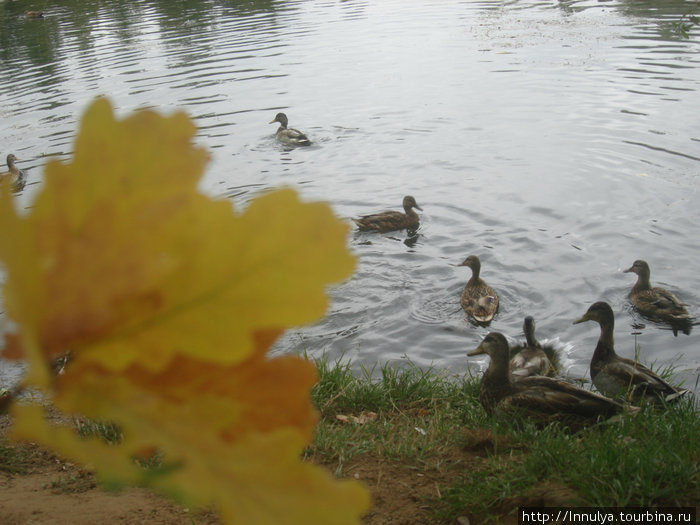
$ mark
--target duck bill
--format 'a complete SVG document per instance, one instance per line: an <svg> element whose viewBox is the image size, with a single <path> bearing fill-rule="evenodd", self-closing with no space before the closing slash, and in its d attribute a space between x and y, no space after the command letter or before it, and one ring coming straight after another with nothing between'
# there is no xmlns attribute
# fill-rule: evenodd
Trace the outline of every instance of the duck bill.
<svg viewBox="0 0 700 525"><path fill-rule="evenodd" d="M467 356L474 356L479 355L486 354L485 350L483 349L481 345L480 346L470 352L467 353Z"/></svg>
<svg viewBox="0 0 700 525"><path fill-rule="evenodd" d="M625 270L623 270L623 273L629 273L633 272L633 267L631 267Z"/></svg>
<svg viewBox="0 0 700 525"><path fill-rule="evenodd" d="M422 211L424 210L419 206L416 204L414 207L419 210Z"/></svg>
<svg viewBox="0 0 700 525"><path fill-rule="evenodd" d="M574 321L573 324L579 324L588 321L589 319L586 313L582 317Z"/></svg>
<svg viewBox="0 0 700 525"><path fill-rule="evenodd" d="M269 124L272 124L278 121L275 119L271 121L270 120Z"/></svg>

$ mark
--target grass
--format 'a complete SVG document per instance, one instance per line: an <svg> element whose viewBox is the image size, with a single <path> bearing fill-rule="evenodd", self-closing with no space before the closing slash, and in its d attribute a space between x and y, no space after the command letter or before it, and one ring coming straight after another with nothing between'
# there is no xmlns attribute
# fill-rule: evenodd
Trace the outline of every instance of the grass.
<svg viewBox="0 0 700 525"><path fill-rule="evenodd" d="M478 382L469 377L454 377L431 369L423 370L410 363L402 368L382 366L374 379L374 370L363 369L360 378L354 375L349 364L339 360L332 364L320 359L317 363L320 379L312 392L312 399L322 415L313 444L307 449L306 458L337 463L335 470L338 475L343 474L343 465L355 455L369 453L396 461L407 459L418 461L456 444L462 439L462 431L465 425L482 425L485 417L481 408L472 401L478 393ZM362 424L340 424L335 416L364 414L374 418Z"/></svg>
<svg viewBox="0 0 700 525"><path fill-rule="evenodd" d="M481 514L488 514L492 508L517 499L544 480L568 488L572 499L567 503L593 507L646 506L694 506L700 499L700 454L697 438L700 433L700 418L692 401L685 400L663 410L653 410L649 406L636 415L623 418L619 423L598 425L573 435L559 426L540 429L526 425L521 429L501 425L500 431L510 435L514 443L523 444L525 451L518 460L505 462L497 455L490 457L491 468L481 472L467 474L445 492L446 515L468 507Z"/></svg>
<svg viewBox="0 0 700 525"><path fill-rule="evenodd" d="M12 474L22 474L28 472L35 454L35 450L28 448L8 443L4 438L0 438L0 470Z"/></svg>
<svg viewBox="0 0 700 525"><path fill-rule="evenodd" d="M441 487L442 500L430 502L436 510L435 523L451 523L467 509L475 515L483 517L515 511L518 505L528 503L527 495L547 481L548 486L563 489L564 499L558 503L591 506L693 506L700 498L700 417L693 396L658 410L646 406L636 415L623 416L617 423L602 423L575 433L556 424L540 429L527 422L518 424L488 419L477 401L479 379L469 376L450 376L432 369L422 370L411 364L399 368L382 365L377 375L365 369L359 377L353 374L349 363L318 360L320 381L313 391L313 398L322 415L315 439L306 452L307 457L335 465L336 474L344 474L347 463L356 455L368 454L420 468L430 459L449 451L469 449L469 430L486 429L495 436L481 467L475 470L466 469L446 486ZM376 418L363 424L342 424L335 420L338 414L358 414L375 411Z"/></svg>
<svg viewBox="0 0 700 525"><path fill-rule="evenodd" d="M434 523L453 523L457 517L469 514L479 523L515 512L518 506L542 505L542 494L559 490L558 500L545 499L549 504L600 507L627 506L694 506L700 499L700 415L693 395L663 408L644 407L635 415L625 415L617 423L603 423L574 432L554 424L541 429L526 421L505 421L488 418L478 402L479 377L452 374L431 368L424 370L408 361L401 366L384 365L355 374L349 362L316 360L320 380L312 391L312 399L321 416L314 438L304 452L305 459L330 466L338 476L352 476L352 463L368 457L371 463L388 462L412 473L440 473L438 495L421 504L434 510ZM22 472L34 451L10 445L0 438L0 470ZM82 436L96 435L111 443L120 442L120 429L109 423L80 420L75 422ZM360 422L352 422L352 416L363 417ZM72 481L65 490L76 490ZM145 467L159 468L158 461ZM343 415L351 422L340 422Z"/></svg>

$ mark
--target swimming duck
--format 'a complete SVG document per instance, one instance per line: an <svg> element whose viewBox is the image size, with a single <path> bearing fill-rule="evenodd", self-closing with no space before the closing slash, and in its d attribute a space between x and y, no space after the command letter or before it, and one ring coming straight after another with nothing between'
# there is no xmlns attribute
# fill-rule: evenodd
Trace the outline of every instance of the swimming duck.
<svg viewBox="0 0 700 525"><path fill-rule="evenodd" d="M635 361L618 356L615 351L613 338L614 326L614 314L609 304L603 301L599 301L590 306L586 313L573 324L577 324L587 321L596 321L600 326L601 333L590 363L590 373L592 381L598 390L607 396L615 398L625 398L635 403L646 401L656 402L660 400L671 401L688 392L672 386L647 367Z"/></svg>
<svg viewBox="0 0 700 525"><path fill-rule="evenodd" d="M276 133L277 140L286 144L295 145L301 145L306 146L311 144L311 143L307 136L302 132L293 128L288 128L288 119L286 115L280 111L270 123L271 124L277 122L281 124Z"/></svg>
<svg viewBox="0 0 700 525"><path fill-rule="evenodd" d="M374 214L367 215L353 219L360 231L373 231L382 233L392 231L407 229L414 229L418 228L420 220L419 215L412 209L414 208L422 211L422 207L418 206L413 196L405 196L402 203L405 213L394 211L386 211Z"/></svg>
<svg viewBox="0 0 700 525"><path fill-rule="evenodd" d="M27 18L43 18L43 16L44 16L42 11L25 11L23 15Z"/></svg>
<svg viewBox="0 0 700 525"><path fill-rule="evenodd" d="M630 301L639 312L646 316L670 322L690 321L691 317L684 304L671 292L661 287L650 287L650 269L648 263L642 260L636 260L631 267L624 271L625 273L634 272L638 277L636 282L629 294Z"/></svg>
<svg viewBox="0 0 700 525"><path fill-rule="evenodd" d="M6 159L9 170L8 172L0 173L0 181L3 180L9 179L12 191L16 192L20 191L24 188L26 180L26 173L17 167L15 163L18 159L14 154L9 154Z"/></svg>
<svg viewBox="0 0 700 525"><path fill-rule="evenodd" d="M535 337L535 322L533 316L528 316L524 318L523 331L527 341L523 344L518 344L510 347L510 362L511 380L518 381L526 377L535 375L546 376L552 376L556 374L556 366L552 363L558 363L558 356L556 350L549 344L545 349Z"/></svg>
<svg viewBox="0 0 700 525"><path fill-rule="evenodd" d="M563 380L540 376L531 376L516 382L511 381L509 370L509 352L508 341L501 333L493 332L487 335L476 349L468 353L469 357L486 353L490 358L489 365L481 380L479 400L487 414L522 414L543 423L559 421L568 425L591 423L601 418L608 418L617 414L624 408L622 404L590 391L585 390Z"/></svg>
<svg viewBox="0 0 700 525"><path fill-rule="evenodd" d="M481 264L479 258L474 255L470 255L458 266L466 266L472 268L472 276L466 284L460 299L461 304L466 313L471 316L479 323L487 323L491 321L498 309L499 304L499 300L495 291L480 278L480 272Z"/></svg>

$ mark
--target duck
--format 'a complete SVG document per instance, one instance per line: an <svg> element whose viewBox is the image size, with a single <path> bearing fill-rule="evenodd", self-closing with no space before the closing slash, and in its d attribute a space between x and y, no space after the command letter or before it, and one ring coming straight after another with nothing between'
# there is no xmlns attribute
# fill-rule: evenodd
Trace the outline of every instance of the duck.
<svg viewBox="0 0 700 525"><path fill-rule="evenodd" d="M510 364L511 380L517 381L533 375L548 376L555 376L557 369L554 363L558 363L559 359L556 350L549 344L545 349L535 337L535 321L533 317L529 315L525 317L523 325L523 332L526 338L525 343L520 343L510 347Z"/></svg>
<svg viewBox="0 0 700 525"><path fill-rule="evenodd" d="M492 320L499 307L499 299L496 293L480 276L481 263L477 255L470 255L458 266L466 266L472 269L472 276L466 284L460 298L460 302L466 313L479 323L487 323Z"/></svg>
<svg viewBox="0 0 700 525"><path fill-rule="evenodd" d="M311 142L303 132L293 128L288 128L288 119L285 113L279 112L270 123L271 124L276 122L281 124L277 130L276 135L277 140L283 143L291 145L300 145L307 146L311 144Z"/></svg>
<svg viewBox="0 0 700 525"><path fill-rule="evenodd" d="M420 218L413 208L423 211L413 196L408 195L403 198L402 204L404 209L404 213L396 211L388 211L367 215L357 218L352 219L356 224L359 231L369 231L382 233L406 229L413 230L417 229L420 223Z"/></svg>
<svg viewBox="0 0 700 525"><path fill-rule="evenodd" d="M487 354L490 359L488 367L481 380L478 400L488 415L520 415L528 417L538 423L550 423L556 421L571 427L588 424L613 417L622 412L625 408L623 404L591 391L583 389L563 380L545 376L529 376L514 383L509 373L509 345L504 335L498 332L490 332L476 349L468 353L468 356Z"/></svg>
<svg viewBox="0 0 700 525"><path fill-rule="evenodd" d="M621 357L615 353L613 336L614 328L614 313L608 302L600 301L591 305L585 314L573 323L577 324L589 321L596 321L600 326L600 335L590 363L590 376L595 387L604 395L614 398L621 398L636 404L644 402L657 403L661 401L669 402L677 399L689 391L677 388L671 385L647 367L633 360Z"/></svg>
<svg viewBox="0 0 700 525"><path fill-rule="evenodd" d="M9 154L6 158L6 160L9 171L0 174L0 181L9 180L12 191L15 192L21 191L24 187L26 182L26 175L25 171L18 168L15 163L19 159L13 154Z"/></svg>
<svg viewBox="0 0 700 525"><path fill-rule="evenodd" d="M43 18L44 16L43 11L30 11L28 10L24 12L24 16L27 18Z"/></svg>
<svg viewBox="0 0 700 525"><path fill-rule="evenodd" d="M672 292L660 287L652 287L650 283L650 268L647 262L643 260L636 260L630 268L623 271L627 273L635 273L638 277L629 294L630 302L640 313L648 317L669 322L684 322L693 321L685 305Z"/></svg>

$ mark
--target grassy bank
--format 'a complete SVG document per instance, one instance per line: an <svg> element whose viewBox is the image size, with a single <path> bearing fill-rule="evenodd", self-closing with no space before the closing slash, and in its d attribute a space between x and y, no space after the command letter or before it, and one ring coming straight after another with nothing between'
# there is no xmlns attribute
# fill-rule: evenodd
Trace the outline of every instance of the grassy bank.
<svg viewBox="0 0 700 525"><path fill-rule="evenodd" d="M423 503L431 509L434 523L453 523L458 516L466 515L477 521L512 515L519 505L640 506L695 506L700 499L700 416L692 399L686 399L664 409L644 409L636 415L623 417L617 423L603 423L576 433L557 426L538 429L526 422L495 421L487 418L477 399L480 378L468 376L451 376L436 370L423 370L410 365L400 368L382 367L371 381L369 372L356 378L348 363L319 361L320 382L313 391L313 398L322 415L315 441L306 452L310 459L330 465L338 475L352 475L353 460L370 458L400 464L415 472L434 470L437 466L444 474L434 497Z"/></svg>
<svg viewBox="0 0 700 525"><path fill-rule="evenodd" d="M477 524L496 521L515 524L518 506L694 506L700 499L700 416L691 398L660 410L645 409L616 423L603 423L575 433L554 425L540 430L527 422L499 421L488 418L478 402L479 378L432 369L424 370L407 363L354 373L348 362L317 361L320 378L311 395L322 416L313 441L304 452L307 460L324 466L340 477L360 479L372 492L372 510L363 522L368 525L391 523L414 524L453 524L464 515ZM57 465L58 458L33 446L7 443L3 435L9 421L6 417L0 436L0 470L12 479ZM52 492L66 486L65 492L98 491L92 477L77 466L48 473L44 485ZM79 420L74 421L82 435L98 435L110 442L120 441L119 429L110 424ZM210 513L190 523L217 523L216 517ZM26 497L38 499L36 490Z"/></svg>

